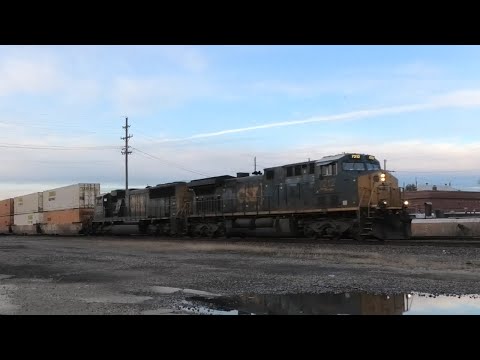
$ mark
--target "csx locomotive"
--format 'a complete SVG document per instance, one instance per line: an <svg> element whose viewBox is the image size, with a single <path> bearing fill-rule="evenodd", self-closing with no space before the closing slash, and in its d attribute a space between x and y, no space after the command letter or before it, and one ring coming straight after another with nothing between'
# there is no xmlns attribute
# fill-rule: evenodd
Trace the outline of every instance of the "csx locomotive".
<svg viewBox="0 0 480 360"><path fill-rule="evenodd" d="M97 198L92 227L93 233L120 233L124 231L148 234L208 237L231 237L262 236L326 238L333 239L348 238L359 239L374 238L379 240L390 239L404 239L410 237L411 220L406 210L408 202L403 200L403 190L394 176L382 168L373 155L344 153L337 155L324 157L319 160L302 162L263 169L264 173L237 173L236 177L227 175L182 182L168 183L142 189L131 189L126 200L124 189L113 191Z"/></svg>

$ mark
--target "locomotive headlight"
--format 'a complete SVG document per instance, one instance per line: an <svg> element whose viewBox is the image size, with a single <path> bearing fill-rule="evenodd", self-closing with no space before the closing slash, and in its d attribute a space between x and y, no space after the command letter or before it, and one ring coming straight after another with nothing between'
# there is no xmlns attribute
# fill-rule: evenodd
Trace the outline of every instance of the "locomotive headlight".
<svg viewBox="0 0 480 360"><path fill-rule="evenodd" d="M403 204L406 206L410 205L409 204L408 200L405 200Z"/></svg>
<svg viewBox="0 0 480 360"><path fill-rule="evenodd" d="M383 182L387 181L386 180L386 176L383 172L380 176L380 180Z"/></svg>
<svg viewBox="0 0 480 360"><path fill-rule="evenodd" d="M387 205L387 201L385 200L381 202L383 203L382 204L386 206Z"/></svg>

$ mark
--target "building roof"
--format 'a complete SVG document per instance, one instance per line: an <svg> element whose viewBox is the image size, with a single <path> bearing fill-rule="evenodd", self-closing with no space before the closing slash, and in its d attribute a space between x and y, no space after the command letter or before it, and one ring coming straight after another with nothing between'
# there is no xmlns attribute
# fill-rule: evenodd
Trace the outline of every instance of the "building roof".
<svg viewBox="0 0 480 360"><path fill-rule="evenodd" d="M433 184L433 185L426 184L424 185L417 185L417 191L460 191L448 185L437 185Z"/></svg>

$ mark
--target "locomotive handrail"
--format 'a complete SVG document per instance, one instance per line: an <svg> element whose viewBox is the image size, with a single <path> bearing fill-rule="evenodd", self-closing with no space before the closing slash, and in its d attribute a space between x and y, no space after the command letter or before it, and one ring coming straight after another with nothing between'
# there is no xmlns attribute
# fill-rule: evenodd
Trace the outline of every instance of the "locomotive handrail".
<svg viewBox="0 0 480 360"><path fill-rule="evenodd" d="M379 184L380 183L374 183L373 185L372 192L371 190L369 201L367 205L367 217L370 217L370 213L371 203L373 196L374 193L377 188L378 188Z"/></svg>

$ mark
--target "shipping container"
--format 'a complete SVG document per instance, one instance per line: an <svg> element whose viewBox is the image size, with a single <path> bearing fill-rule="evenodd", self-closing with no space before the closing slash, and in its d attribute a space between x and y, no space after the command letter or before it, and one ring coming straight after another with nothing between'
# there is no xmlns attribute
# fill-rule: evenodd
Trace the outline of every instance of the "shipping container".
<svg viewBox="0 0 480 360"><path fill-rule="evenodd" d="M22 226L25 225L33 225L43 223L43 213L41 213L35 212L37 213L23 214L15 214L14 217L14 225Z"/></svg>
<svg viewBox="0 0 480 360"><path fill-rule="evenodd" d="M9 216L14 214L14 203L13 198L9 198L11 199L8 199L0 201L0 217L5 216Z"/></svg>
<svg viewBox="0 0 480 360"><path fill-rule="evenodd" d="M38 192L22 196L16 197L14 199L14 215L26 214L37 213L43 210L43 192Z"/></svg>
<svg viewBox="0 0 480 360"><path fill-rule="evenodd" d="M43 192L43 211L53 211L70 209L89 208L95 208L95 200L98 195L100 195L100 184L81 183L49 190Z"/></svg>
<svg viewBox="0 0 480 360"><path fill-rule="evenodd" d="M11 227L13 224L13 216L1 216L0 219L0 234L6 234L10 233Z"/></svg>
<svg viewBox="0 0 480 360"><path fill-rule="evenodd" d="M11 216L0 216L0 225L3 226L8 226L13 224L13 215Z"/></svg>
<svg viewBox="0 0 480 360"><path fill-rule="evenodd" d="M84 230L84 226L80 223L76 223L74 224L44 224L40 225L41 231L42 234L53 235L77 235L82 234Z"/></svg>
<svg viewBox="0 0 480 360"><path fill-rule="evenodd" d="M93 215L94 209L69 209L65 210L53 211L43 212L43 223L48 224L55 224L59 225L64 224L83 223L87 222L91 219Z"/></svg>
<svg viewBox="0 0 480 360"><path fill-rule="evenodd" d="M31 235L40 234L41 232L40 226L39 224L33 225L17 225L13 224L11 228L12 228L12 232L13 234L24 235Z"/></svg>

